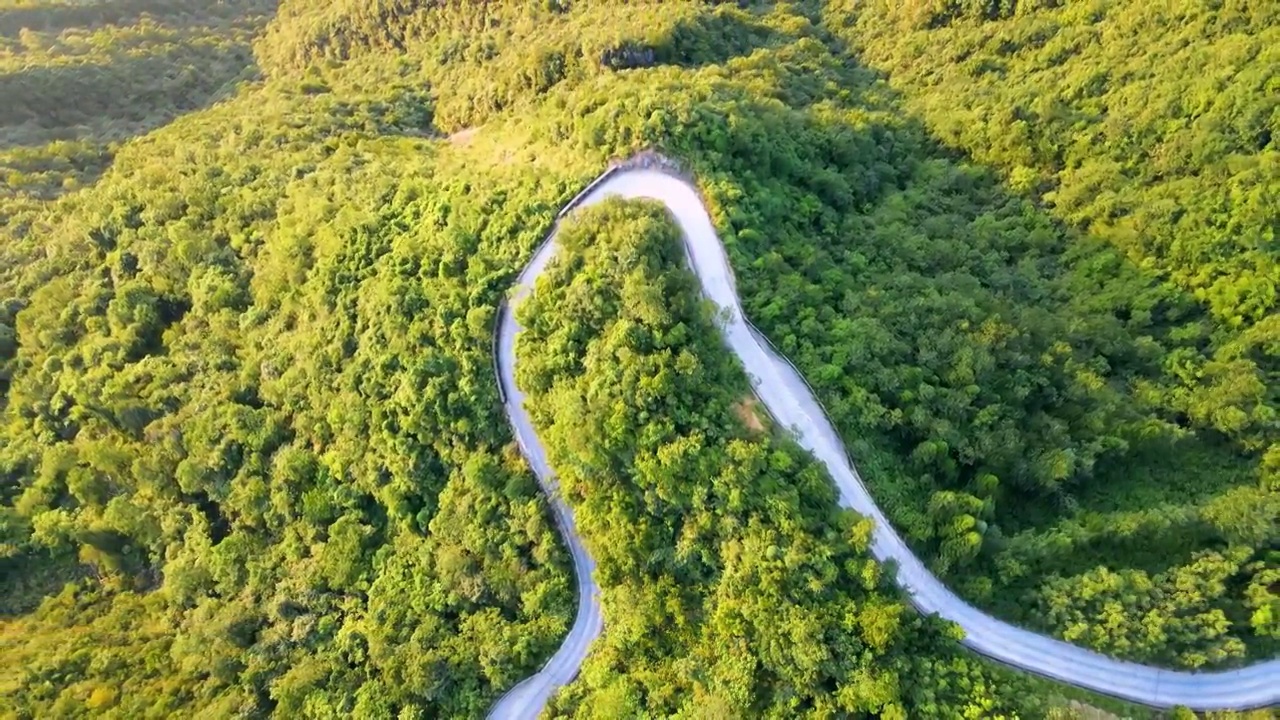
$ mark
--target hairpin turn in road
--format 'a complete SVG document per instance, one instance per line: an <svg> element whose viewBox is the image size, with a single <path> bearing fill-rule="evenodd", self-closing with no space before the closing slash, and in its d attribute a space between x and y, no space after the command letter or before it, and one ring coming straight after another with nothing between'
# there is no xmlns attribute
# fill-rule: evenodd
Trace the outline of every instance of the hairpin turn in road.
<svg viewBox="0 0 1280 720"><path fill-rule="evenodd" d="M964 602L943 585L910 550L869 495L828 418L798 371L744 318L726 253L697 189L677 174L662 169L670 164L653 155L610 169L561 211L560 218L577 207L594 204L610 196L654 199L664 204L682 230L687 258L707 297L727 313L723 331L727 345L742 363L762 403L780 424L791 429L797 442L824 464L838 488L842 504L876 521L871 550L877 559L897 563L897 581L920 613L935 613L963 628L965 646L1002 663L1096 692L1155 707L1186 706L1197 710L1258 708L1280 703L1280 660L1271 660L1233 671L1199 673L1168 670L1114 659L998 620ZM499 315L495 346L497 370L505 408L521 449L548 496L558 526L574 562L579 598L576 619L562 646L542 669L505 694L490 711L491 719L536 718L554 691L574 678L603 624L592 560L575 529L572 511L555 491L556 480L523 405L524 397L515 384L515 338L520 329L510 308L504 305ZM517 279L510 304L519 303L556 251L554 228Z"/></svg>

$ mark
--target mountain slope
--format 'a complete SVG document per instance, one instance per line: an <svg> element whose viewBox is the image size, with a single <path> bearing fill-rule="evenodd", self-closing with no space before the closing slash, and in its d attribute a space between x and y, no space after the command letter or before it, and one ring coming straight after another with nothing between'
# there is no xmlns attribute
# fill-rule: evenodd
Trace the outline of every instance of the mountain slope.
<svg viewBox="0 0 1280 720"><path fill-rule="evenodd" d="M871 35L833 4L399 2L285 4L264 28L269 6L242 4L2 5L6 57L16 57L25 26L40 39L33 73L60 77L58 104L7 106L7 165L30 179L8 180L0 209L0 552L5 658L0 685L30 715L112 706L118 714L189 713L202 706L303 717L378 711L472 716L552 653L569 621L572 580L542 500L509 439L492 377L490 335L498 300L557 209L610 159L652 146L683 159L698 179L729 249L748 311L810 378L891 519L968 596L1024 621L1023 608L1061 608L1044 627L1089 644L1111 596L1190 619L1179 631L1106 650L1176 665L1226 664L1274 654L1274 491L1260 482L1269 422L1249 374L1266 384L1269 312L1227 334L1187 288L1118 249L1107 234L1064 215L973 143L969 160L902 86L859 63ZM1179 399L1198 389L1226 402L1202 413ZM28 87L16 59L0 71L13 88ZM1016 588L1017 606L998 606L999 588ZM1191 584L1202 592L1172 599L1165 588ZM963 657L924 643L919 656ZM1121 579L1099 576L1102 552ZM977 690L945 701L980 704ZM105 90L78 105L84 87ZM77 650L72 637L101 638Z"/></svg>

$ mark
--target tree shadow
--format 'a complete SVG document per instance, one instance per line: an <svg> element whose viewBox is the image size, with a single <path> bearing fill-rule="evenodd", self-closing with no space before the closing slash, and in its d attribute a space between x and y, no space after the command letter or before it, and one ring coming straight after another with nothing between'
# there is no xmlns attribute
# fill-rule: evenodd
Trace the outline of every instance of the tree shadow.
<svg viewBox="0 0 1280 720"><path fill-rule="evenodd" d="M0 125L5 126L0 137L0 148L16 144L17 137L67 129L91 128L95 136L114 140L144 131L179 114L210 104L229 83L252 76L253 54L247 43L214 48L171 48L152 55L118 58L108 62L26 68L12 73L0 73L0 95L7 99L0 107Z"/></svg>
<svg viewBox="0 0 1280 720"><path fill-rule="evenodd" d="M1197 551L1223 549L1227 543L1218 530L1200 518L1194 510L1187 511L1181 508L1167 508L1167 514L1153 516L1134 513L1120 513L1093 516L1082 522L1072 523L1078 529L1035 538L1025 546L1034 549L1015 555L1027 568L1026 578L1033 586L1051 575L1076 576L1103 565L1116 569L1129 568L1142 570L1153 576L1184 563ZM1046 537L1057 538L1059 542L1045 541Z"/></svg>
<svg viewBox="0 0 1280 720"><path fill-rule="evenodd" d="M129 35L111 36L108 43L80 62L60 62L58 47L47 50L55 62L33 63L0 74L0 168L8 179L4 195L47 201L97 180L111 165L115 144L147 133L184 114L206 107L224 98L237 83L260 76L246 29L264 23L276 6L274 0L184 3L173 0L127 0L117 3L16 8L0 12L0 33L17 37L24 28L58 33L137 23L146 17L178 30L159 39Z"/></svg>
<svg viewBox="0 0 1280 720"><path fill-rule="evenodd" d="M749 55L758 49L795 39L749 17L734 13L715 12L680 18L657 42L644 42L633 39L624 39L606 50L595 60L603 67L613 70L628 70L667 65L688 68L722 64L734 58Z"/></svg>
<svg viewBox="0 0 1280 720"><path fill-rule="evenodd" d="M749 55L756 50L794 39L750 17L735 13L716 12L683 19L675 24L671 31L655 49L657 59L660 63L688 67L723 63L733 58Z"/></svg>
<svg viewBox="0 0 1280 720"><path fill-rule="evenodd" d="M1066 225L1028 194L1011 188L1000 173L939 140L877 72L821 26L815 34L844 63L842 68L814 67L813 75L839 74L813 97L782 109L744 99L754 122L738 124L702 113L698 130L671 137L669 152L692 160L702 185L728 196L721 222L747 315L801 368L844 438L869 438L901 463L894 473L864 478L876 497L895 496L894 484L929 473L935 489L971 490L975 477L991 471L1001 478L1002 496L996 512L1024 528L1023 516L1040 516L1031 526L1046 526L1073 514L1078 487L1116 481L1144 483L1124 470L1152 452L1150 443L1130 442L1137 432L1156 432L1172 443L1178 419L1142 407L1131 394L1132 380L1159 378L1161 365L1133 341L1145 335L1174 349L1168 328L1208 316L1195 299L1130 261L1104 242ZM1146 482L1148 492L1110 493L1099 513L1137 512L1163 505L1189 508L1187 520L1125 537L1107 535L1076 551L1077 559L1093 566L1101 556L1155 571L1221 539L1190 507L1250 478L1244 471L1221 483L1200 482L1201 470L1241 460L1237 451L1208 430L1178 441L1181 453L1199 458L1196 464L1152 462L1143 474L1177 473L1173 482ZM1058 448L1097 455L1052 493L1040 478ZM927 517L928 491L910 499L913 508L888 514L910 539L905 519ZM943 441L944 458L923 469L908 460L924 443ZM1086 368L1100 379L1103 390L1079 394L1073 368ZM1040 366L1062 341L1072 361L1047 371ZM831 110L833 105L856 110L856 125ZM1064 427L1071 441L1056 440ZM720 157L704 159L710 146Z"/></svg>
<svg viewBox="0 0 1280 720"><path fill-rule="evenodd" d="M0 618L14 618L35 610L46 597L54 596L68 584L90 576L92 572L88 566L76 562L74 558L41 552L0 559Z"/></svg>
<svg viewBox="0 0 1280 720"><path fill-rule="evenodd" d="M277 0L229 0L225 2L178 0L112 0L83 4L53 4L34 7L14 7L0 10L0 37L17 38L25 30L58 34L68 30L88 30L105 26L128 26L136 24L146 17L174 27L191 28L219 26L257 14L273 14Z"/></svg>

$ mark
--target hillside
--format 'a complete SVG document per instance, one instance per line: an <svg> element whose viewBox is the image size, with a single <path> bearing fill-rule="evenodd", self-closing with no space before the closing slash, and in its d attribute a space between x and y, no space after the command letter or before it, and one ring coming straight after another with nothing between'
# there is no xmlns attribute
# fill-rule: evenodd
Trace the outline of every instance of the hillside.
<svg viewBox="0 0 1280 720"><path fill-rule="evenodd" d="M491 336L498 302L561 206L612 159L649 147L679 158L697 179L729 250L747 313L811 381L881 505L917 550L966 597L1002 616L1121 657L1180 668L1227 667L1280 653L1280 344L1276 342L1277 88L1273 12L1241 3L1167 10L1123 0L1033 4L788 2L780 3L392 0L329 2L1 2L0 118L0 690L21 717L80 715L476 716L553 653L573 617L572 571L542 496L510 437L493 376ZM744 715L1065 716L1059 688L992 667L960 651L945 626L910 616L858 541L858 520L835 509L829 480L778 431L752 431L745 385L699 314L661 214L623 204L579 220L573 258L592 292L565 266L539 293L580 293L577 316L555 301L526 308L545 344L523 344L540 430L557 441L556 468L601 467L574 479L588 541L607 549L604 643L551 708L557 714L677 712L688 703ZM668 367L691 376L652 391L685 451L654 447L649 415L573 404L574 384ZM617 330L639 313L672 352L647 370L626 367L654 342ZM640 242L628 265L609 266L591 248ZM573 364L607 341L615 353L589 369ZM810 608L807 620L770 627L789 606ZM758 567L734 553L777 546ZM735 650L759 664L731 667Z"/></svg>
<svg viewBox="0 0 1280 720"><path fill-rule="evenodd" d="M870 3L858 13L832 2L827 24L869 63L887 72L903 106L940 141L995 170L1005 183L1067 229L1064 288L1077 328L1071 343L1090 352L1085 382L1117 385L1138 415L1107 432L1116 449L1093 460L1087 455L1055 456L1063 471L1047 483L1054 503L1045 510L1023 508L1002 523L1005 537L983 544L990 558L965 571L981 578L959 586L1010 616L1109 652L1194 666L1240 656L1267 657L1280 653L1280 587L1280 315L1278 311L1280 150L1273 139L1280 128L1280 31L1276 3L1149 3L1102 0L1057 4ZM1194 615L1225 631L1215 645L1177 652L1151 641L1153 620ZM1198 631L1173 620L1154 635L1164 637ZM1131 620L1101 619L1119 611Z"/></svg>

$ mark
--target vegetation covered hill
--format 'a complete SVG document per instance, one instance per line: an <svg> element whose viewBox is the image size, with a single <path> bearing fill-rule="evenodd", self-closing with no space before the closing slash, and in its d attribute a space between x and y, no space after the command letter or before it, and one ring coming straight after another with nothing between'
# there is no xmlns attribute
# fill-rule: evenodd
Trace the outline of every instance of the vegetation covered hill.
<svg viewBox="0 0 1280 720"><path fill-rule="evenodd" d="M696 173L732 256L748 312L813 382L878 498L915 545L969 597L1013 618L1125 657L1192 667L1274 656L1280 636L1274 286L1275 107L1266 17L1249 4L1173 12L1117 0L1038 7L950 3L458 2L28 2L0 4L0 530L0 694L18 717L81 715L473 716L551 654L572 617L571 573L541 497L509 438L492 375L490 336L498 300L560 206L610 158L657 146ZM659 419L624 413L598 444L562 449L561 459L626 457L581 487L608 487L581 500L595 542L611 548L606 640L555 709L576 714L601 703L672 713L697 695L752 713L879 707L946 716L1050 713L1043 689L976 664L933 626L901 612L814 468L781 439L739 426L741 379L709 337L670 337L704 381L654 395L676 434L703 433L665 483L629 454L656 451L636 430ZM663 287L687 293L659 217L620 208L581 224L581 241L643 240L648 264L619 306L582 326L578 354ZM816 610L801 636L777 640L753 630L792 602ZM780 554L758 567L735 560L733 548L775 534ZM1185 91L1191 73L1233 89L1197 106ZM786 546L807 551L774 585L736 580L787 562ZM695 507L724 493L716 478L749 488L738 507ZM706 324L690 302L651 323ZM595 366L595 372L639 373L640 354ZM588 381L547 366L542 391ZM754 672L724 663L731 648L755 648ZM1142 71L1122 69L1133 47L1157 56ZM547 333L567 319L541 311Z"/></svg>
<svg viewBox="0 0 1280 720"><path fill-rule="evenodd" d="M913 614L869 555L871 521L838 507L830 477L783 434L774 435L751 402L747 380L719 340L713 318L684 262L678 231L659 205L612 202L585 212L560 234L562 249L517 314L525 330L517 342L517 380L526 391L532 418L597 566L607 627L578 679L559 699L552 714L580 717L832 717L1045 716L1050 704L1021 677L989 668L957 650L943 624Z"/></svg>
<svg viewBox="0 0 1280 720"><path fill-rule="evenodd" d="M276 7L273 0L229 0L225 2L192 3L175 0L126 0L83 3L57 2L20 3L0 2L0 98L0 176L5 204L0 218L12 212L14 198L49 198L92 182L108 163L118 143L218 99L236 80L255 77L251 43L253 35L262 30Z"/></svg>
<svg viewBox="0 0 1280 720"><path fill-rule="evenodd" d="M1066 3L830 3L826 24L871 64L887 72L902 104L935 138L995 169L1006 185L1067 228L1062 264L1067 330L1056 335L1089 355L1074 371L1085 387L1102 381L1120 392L1117 423L1090 411L1091 434L1113 448L1099 455L1073 448L1040 456L1050 463L1029 483L1021 469L997 471L1002 480L1039 489L1053 503L994 512L1004 536L986 538L962 588L1014 617L1091 646L1143 660L1194 666L1240 656L1271 657L1280 652L1280 250L1280 145L1280 6L1273 2L1146 3L1129 0L1090 0ZM970 440L957 447L943 427L921 441L941 440L973 479L993 458L987 453L966 462ZM1195 637L1209 625L1220 629L1218 642L1175 650L1177 637ZM950 474L923 462L934 483Z"/></svg>

